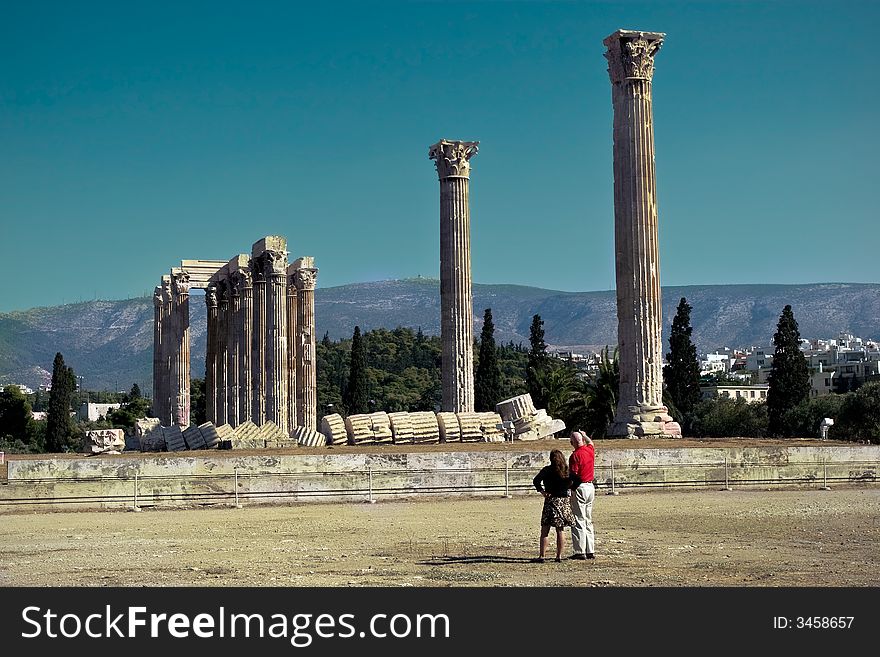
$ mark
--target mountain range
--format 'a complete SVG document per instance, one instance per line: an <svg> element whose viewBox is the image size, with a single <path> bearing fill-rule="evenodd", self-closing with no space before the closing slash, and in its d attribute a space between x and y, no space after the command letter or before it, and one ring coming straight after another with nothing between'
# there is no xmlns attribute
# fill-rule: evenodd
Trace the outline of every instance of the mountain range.
<svg viewBox="0 0 880 657"><path fill-rule="evenodd" d="M151 297L113 301L93 301L0 314L0 383L21 383L34 388L48 381L55 353L60 351L87 389L128 390L135 381L148 395L151 388L153 304ZM798 285L776 285L772 284L663 287L663 346L668 349L668 332L680 298L685 297L692 308L693 339L700 353L726 347L769 346L781 311L786 304L791 304L803 338L834 338L842 330L867 339L880 339L880 284L825 283ZM480 336L484 308L492 308L497 341L527 344L532 316L538 313L544 321L545 340L551 348L584 351L617 343L615 291L563 292L523 286L474 284L474 337ZM353 284L316 290L316 324L318 340L326 333L333 339L350 337L356 324L364 331L381 327L419 327L427 334L440 334L439 281L419 278ZM201 297L193 293L191 303L192 376L202 376L205 353L206 309Z"/></svg>

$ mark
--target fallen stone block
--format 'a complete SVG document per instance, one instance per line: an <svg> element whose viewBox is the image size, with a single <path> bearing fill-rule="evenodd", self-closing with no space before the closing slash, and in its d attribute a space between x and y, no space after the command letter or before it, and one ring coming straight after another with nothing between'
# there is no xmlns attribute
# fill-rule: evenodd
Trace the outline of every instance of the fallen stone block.
<svg viewBox="0 0 880 657"><path fill-rule="evenodd" d="M306 447L313 447L326 446L328 443L328 439L323 433L306 428L306 427L295 427L291 433L291 438L296 441L298 445Z"/></svg>
<svg viewBox="0 0 880 657"><path fill-rule="evenodd" d="M320 427L321 433L325 435L329 444L334 445L345 444L348 440L347 431L344 419L338 414L330 414L322 418Z"/></svg>
<svg viewBox="0 0 880 657"><path fill-rule="evenodd" d="M170 427L163 427L162 431L164 436L167 451L171 452L182 451L186 451L186 446L181 429L177 424Z"/></svg>
<svg viewBox="0 0 880 657"><path fill-rule="evenodd" d="M444 443L460 442L461 438L461 432L457 415L451 412L440 412L436 414L439 433L439 442Z"/></svg>

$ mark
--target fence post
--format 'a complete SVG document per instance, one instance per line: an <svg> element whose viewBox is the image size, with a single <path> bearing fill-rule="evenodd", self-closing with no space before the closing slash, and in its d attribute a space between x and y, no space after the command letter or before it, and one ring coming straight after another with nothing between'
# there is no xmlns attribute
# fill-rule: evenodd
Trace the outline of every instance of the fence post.
<svg viewBox="0 0 880 657"><path fill-rule="evenodd" d="M823 486L821 490L829 491L831 490L827 482L827 458L823 457Z"/></svg>
<svg viewBox="0 0 880 657"><path fill-rule="evenodd" d="M237 466L234 470L234 481L235 503L235 508L243 508L239 501L239 494L238 487L239 489L238 472Z"/></svg>
<svg viewBox="0 0 880 657"><path fill-rule="evenodd" d="M611 489L608 495L618 495L615 485L615 477L614 462L612 459L611 464Z"/></svg>
<svg viewBox="0 0 880 657"><path fill-rule="evenodd" d="M133 506L131 510L137 512L141 511L141 509L138 505L138 475L139 474L135 473L134 478L134 495Z"/></svg>
<svg viewBox="0 0 880 657"><path fill-rule="evenodd" d="M372 504L375 503L375 499L373 497L373 480L372 469L371 465L368 469L369 492L368 503Z"/></svg>
<svg viewBox="0 0 880 657"><path fill-rule="evenodd" d="M509 490L509 461L505 458L505 470L504 474L505 490L504 499L510 499L511 497Z"/></svg>
<svg viewBox="0 0 880 657"><path fill-rule="evenodd" d="M725 483L723 491L730 491L732 490L729 484L729 471L728 460L725 456L724 462L725 476Z"/></svg>

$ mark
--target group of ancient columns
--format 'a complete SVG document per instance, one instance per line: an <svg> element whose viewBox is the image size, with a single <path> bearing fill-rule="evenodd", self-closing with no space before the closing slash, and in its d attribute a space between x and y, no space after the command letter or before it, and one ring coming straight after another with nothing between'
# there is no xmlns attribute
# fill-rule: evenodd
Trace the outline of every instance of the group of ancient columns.
<svg viewBox="0 0 880 657"><path fill-rule="evenodd" d="M662 402L662 330L652 102L653 58L663 42L663 33L618 30L604 40L611 82L614 117L614 182L615 242L620 380L619 402L609 435L675 435L681 432ZM440 275L441 281L442 405L443 411L473 412L474 396L473 363L473 325L469 206L469 159L477 152L479 142L442 140L429 148L429 158L435 161L440 183Z"/></svg>
<svg viewBox="0 0 880 657"><path fill-rule="evenodd" d="M219 267L205 282L207 322L205 386L206 418L216 425L228 424L235 427L249 420L259 426L272 422L288 435L297 426L317 430L316 396L314 291L318 272L311 257L303 257L289 264L284 237L272 236L255 243L250 256L241 254ZM189 339L188 288L184 301L176 291L182 286L176 281L187 276L184 270L173 270L156 291L154 338L154 409L163 424L189 425ZM165 300L166 279L170 292L170 305Z"/></svg>

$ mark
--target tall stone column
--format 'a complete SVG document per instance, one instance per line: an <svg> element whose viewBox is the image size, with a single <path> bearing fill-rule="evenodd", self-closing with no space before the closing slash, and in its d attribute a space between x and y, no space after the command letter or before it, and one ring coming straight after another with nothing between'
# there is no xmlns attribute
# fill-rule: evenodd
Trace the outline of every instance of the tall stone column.
<svg viewBox="0 0 880 657"><path fill-rule="evenodd" d="M295 281L293 264L288 267L287 288L287 373L288 407L288 429L292 432L299 422L297 396L297 367L298 357L297 339L299 335L297 317L297 290Z"/></svg>
<svg viewBox="0 0 880 657"><path fill-rule="evenodd" d="M299 336L297 343L297 368L296 377L297 395L297 416L300 426L317 431L317 396L315 352L315 327L314 294L318 271L314 266L314 259L310 257L302 257L292 264L294 283L297 289L297 329Z"/></svg>
<svg viewBox="0 0 880 657"><path fill-rule="evenodd" d="M229 282L227 278L220 277L217 283L218 309L217 315L216 346L216 416L215 425L222 425L227 423L228 413L228 355L229 293Z"/></svg>
<svg viewBox="0 0 880 657"><path fill-rule="evenodd" d="M656 197L654 138L652 107L652 79L654 71L654 58L663 41L664 33L619 30L603 40L612 87L613 122L615 241L620 387L618 404L609 435L634 437L681 434L680 426L669 415L662 401L661 291L659 277L658 220Z"/></svg>
<svg viewBox="0 0 880 657"><path fill-rule="evenodd" d="M238 283L239 273L230 274L228 281L228 288L229 292L227 352L228 356L227 369L228 388L227 399L227 422L233 427L237 427L239 423L240 403L240 334L241 296L240 287Z"/></svg>
<svg viewBox="0 0 880 657"><path fill-rule="evenodd" d="M287 387L287 311L286 286L287 254L286 250L266 250L265 255L267 281L266 286L266 343L265 378L266 420L275 423L284 433L288 433L288 406L289 402Z"/></svg>
<svg viewBox="0 0 880 657"><path fill-rule="evenodd" d="M152 410L153 416L160 417L161 409L162 388L163 376L162 368L163 356L162 351L163 331L164 313L162 293L162 287L156 285L153 298L154 304L153 361Z"/></svg>
<svg viewBox="0 0 880 657"><path fill-rule="evenodd" d="M239 366L240 374L239 397L240 401L239 414L239 423L253 420L253 413L252 371L253 363L252 349L253 339L254 308L252 271L246 266L238 271L239 277L238 281L241 291L241 310L239 322L240 331L239 336Z"/></svg>
<svg viewBox="0 0 880 657"><path fill-rule="evenodd" d="M474 412L472 279L471 272L469 196L469 161L478 151L479 142L449 141L443 139L429 148L429 158L435 161L440 183L440 263L442 359L441 364L442 396L442 410L452 412Z"/></svg>
<svg viewBox="0 0 880 657"><path fill-rule="evenodd" d="M205 389L204 393L206 408L206 419L211 422L217 424L217 347L218 311L217 284L213 282L207 286L205 297L207 313Z"/></svg>
<svg viewBox="0 0 880 657"><path fill-rule="evenodd" d="M252 362L251 366L252 378L252 420L257 426L261 426L265 420L265 373L266 281L263 266L263 260L259 257L253 257L251 261L251 267L253 274L253 294L254 300L252 346Z"/></svg>
<svg viewBox="0 0 880 657"><path fill-rule="evenodd" d="M172 281L174 296L174 308L177 343L174 355L174 368L175 380L174 384L175 402L172 419L173 423L184 428L190 425L190 353L189 298L190 276L185 270L172 271Z"/></svg>
<svg viewBox="0 0 880 657"><path fill-rule="evenodd" d="M161 279L162 295L162 312L163 320L161 329L162 337L160 376L161 390L157 415L161 422L162 426L172 426L172 417L173 397L172 392L175 387L175 379L173 373L173 361L177 348L177 337L176 318L174 312L174 296L171 275L163 275Z"/></svg>

